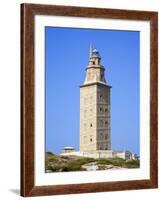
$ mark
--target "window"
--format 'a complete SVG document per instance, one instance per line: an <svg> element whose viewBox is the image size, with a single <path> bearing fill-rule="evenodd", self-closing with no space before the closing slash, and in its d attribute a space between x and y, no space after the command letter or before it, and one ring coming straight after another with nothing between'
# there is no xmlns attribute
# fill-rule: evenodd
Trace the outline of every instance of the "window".
<svg viewBox="0 0 162 200"><path fill-rule="evenodd" d="M105 112L107 112L108 111L106 107Z"/></svg>
<svg viewBox="0 0 162 200"><path fill-rule="evenodd" d="M99 96L99 100L102 101L103 101L103 94L100 94Z"/></svg>
<svg viewBox="0 0 162 200"><path fill-rule="evenodd" d="M100 106L100 112L104 111L103 110L102 106L101 108Z"/></svg>
<svg viewBox="0 0 162 200"><path fill-rule="evenodd" d="M105 121L105 125L109 124L107 123L109 122Z"/></svg>
<svg viewBox="0 0 162 200"><path fill-rule="evenodd" d="M92 138L90 138L90 142L92 142Z"/></svg>
<svg viewBox="0 0 162 200"><path fill-rule="evenodd" d="M92 127L92 123L90 123L90 127Z"/></svg>
<svg viewBox="0 0 162 200"><path fill-rule="evenodd" d="M103 145L101 144L99 148L101 150L103 150Z"/></svg>

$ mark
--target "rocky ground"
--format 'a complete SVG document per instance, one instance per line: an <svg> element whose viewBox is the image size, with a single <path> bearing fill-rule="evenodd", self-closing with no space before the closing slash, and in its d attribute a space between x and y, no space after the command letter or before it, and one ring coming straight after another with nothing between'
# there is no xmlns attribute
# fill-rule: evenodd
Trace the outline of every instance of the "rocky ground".
<svg viewBox="0 0 162 200"><path fill-rule="evenodd" d="M63 156L54 154L50 152L47 152L46 155L46 161L45 165L47 174L49 172L56 172L75 171L88 171L105 170L122 169L135 168L139 168L139 160L125 160L121 158L109 158L105 159L102 158L98 159L90 158L75 156Z"/></svg>

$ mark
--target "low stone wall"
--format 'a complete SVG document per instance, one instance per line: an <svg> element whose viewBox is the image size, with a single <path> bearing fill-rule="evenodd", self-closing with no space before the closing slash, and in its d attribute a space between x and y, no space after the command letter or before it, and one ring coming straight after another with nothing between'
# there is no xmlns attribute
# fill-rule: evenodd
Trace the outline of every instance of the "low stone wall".
<svg viewBox="0 0 162 200"><path fill-rule="evenodd" d="M60 155L68 156L71 155L86 157L98 159L96 158L112 158L119 157L125 159L132 159L132 154L130 152L126 151L121 151L105 150L106 151L102 150L100 151L94 151L78 152L80 151L76 152L77 151L66 153L61 153Z"/></svg>

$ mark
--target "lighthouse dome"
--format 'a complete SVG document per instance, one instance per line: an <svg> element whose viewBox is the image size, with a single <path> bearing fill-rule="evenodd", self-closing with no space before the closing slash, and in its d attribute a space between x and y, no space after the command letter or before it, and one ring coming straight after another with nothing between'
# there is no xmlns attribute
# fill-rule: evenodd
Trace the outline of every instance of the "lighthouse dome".
<svg viewBox="0 0 162 200"><path fill-rule="evenodd" d="M92 57L95 57L100 58L100 55L98 50L97 49L93 49L92 53Z"/></svg>

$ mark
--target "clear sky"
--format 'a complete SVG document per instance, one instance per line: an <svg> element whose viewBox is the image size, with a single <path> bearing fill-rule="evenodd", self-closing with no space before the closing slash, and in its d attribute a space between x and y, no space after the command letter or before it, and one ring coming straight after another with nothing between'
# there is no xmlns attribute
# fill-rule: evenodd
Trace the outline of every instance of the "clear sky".
<svg viewBox="0 0 162 200"><path fill-rule="evenodd" d="M80 93L79 86L84 82L85 76L85 69L88 63L89 55L89 48L91 42L99 51L102 59L101 62L105 67L106 71L105 74L107 83L112 86L111 93L111 146L113 150L129 150L139 155L139 59L139 49L140 33L132 31L106 30L83 29L65 28L46 27L45 31L46 61L45 65L46 69L46 151L50 151L54 153L60 153L64 146L72 146L79 150L79 111Z"/></svg>

